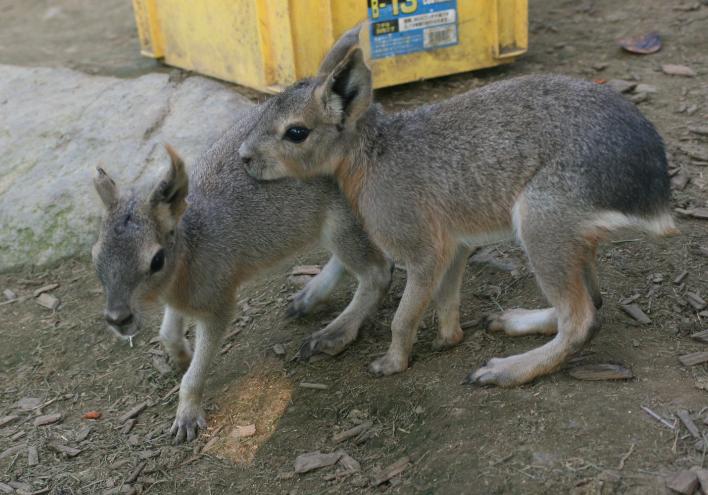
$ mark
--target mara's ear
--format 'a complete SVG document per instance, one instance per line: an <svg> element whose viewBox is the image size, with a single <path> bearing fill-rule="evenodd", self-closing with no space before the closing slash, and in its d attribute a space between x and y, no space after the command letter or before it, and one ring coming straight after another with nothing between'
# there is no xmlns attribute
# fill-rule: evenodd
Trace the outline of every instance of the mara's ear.
<svg viewBox="0 0 708 495"><path fill-rule="evenodd" d="M93 180L94 186L105 207L109 209L117 203L119 196L117 186L111 177L106 173L104 169L99 166L96 169L96 173Z"/></svg>
<svg viewBox="0 0 708 495"><path fill-rule="evenodd" d="M349 50L346 55L326 76L323 82L316 88L314 93L315 97L321 104L325 112L338 120L341 125L350 125L356 122L372 103L372 81L371 72L365 62L362 50L357 45Z"/></svg>
<svg viewBox="0 0 708 495"><path fill-rule="evenodd" d="M320 76L326 76L342 61L352 48L359 44L359 35L362 25L361 23L343 34L336 42L322 61L318 72Z"/></svg>
<svg viewBox="0 0 708 495"><path fill-rule="evenodd" d="M160 210L166 210L165 213L169 213L170 219L164 218L159 219L176 223L186 208L187 204L186 199L188 192L188 179L183 160L169 144L165 144L165 148L170 157L170 166L150 195L150 205L153 209L158 208L158 216L162 216Z"/></svg>

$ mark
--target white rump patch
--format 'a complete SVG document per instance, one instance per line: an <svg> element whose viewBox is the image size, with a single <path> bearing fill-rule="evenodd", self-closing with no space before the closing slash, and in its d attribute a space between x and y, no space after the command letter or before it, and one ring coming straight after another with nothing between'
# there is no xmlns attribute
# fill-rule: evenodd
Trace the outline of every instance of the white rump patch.
<svg viewBox="0 0 708 495"><path fill-rule="evenodd" d="M627 215L619 212L608 211L597 214L593 219L586 222L585 226L588 230L599 229L610 231L614 231L627 228L632 229L640 229L652 234L659 236L671 235L678 232L675 225L673 217L668 213L661 214L652 218L645 218L633 215Z"/></svg>

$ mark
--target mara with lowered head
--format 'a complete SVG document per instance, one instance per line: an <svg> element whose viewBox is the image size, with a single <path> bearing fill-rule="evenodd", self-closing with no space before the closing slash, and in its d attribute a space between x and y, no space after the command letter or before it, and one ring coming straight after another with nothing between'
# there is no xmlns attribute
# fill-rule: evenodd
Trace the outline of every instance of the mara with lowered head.
<svg viewBox="0 0 708 495"><path fill-rule="evenodd" d="M172 431L177 441L192 440L206 424L202 402L203 391L209 365L220 346L222 334L231 320L238 288L256 273L302 250L320 238L333 255L322 271L295 296L289 312L294 315L306 314L330 295L346 269L357 277L359 284L353 299L344 311L325 328L314 334L312 347L315 351L336 354L355 339L363 321L375 311L390 282L391 265L387 258L370 242L333 181L320 178L306 183L289 180L260 184L245 173L237 152L243 137L258 115L252 110L199 159L188 175L181 159L168 147L171 163L163 178L149 191L121 194L113 180L99 167L94 184L106 210L98 240L92 251L95 267L106 294L105 320L120 337L130 337L140 329L142 309L146 302L158 300L166 306L159 335L172 362L186 371L181 382L177 412ZM183 317L192 317L197 323L194 355L184 336Z"/></svg>
<svg viewBox="0 0 708 495"><path fill-rule="evenodd" d="M677 234L670 212L670 187L663 141L651 123L627 100L610 88L563 76L527 76L495 83L441 102L398 113L387 113L372 102L372 80L361 49L355 45L348 52L329 55L340 60L334 67L323 66L318 76L296 83L258 109L261 114L239 149L248 174L263 181L291 177L334 176L370 236L385 252L405 265L408 282L392 323L392 341L386 354L369 365L375 375L389 375L407 369L420 319L431 301L435 303L439 324L437 346L456 345L464 338L459 321L460 285L471 247L516 237L525 250L538 284L552 307L544 309L512 309L489 318L489 328L515 335L538 333L555 336L544 345L523 354L493 359L468 376L468 382L504 386L518 385L555 370L595 334L600 325L597 312L602 302L596 270L596 249L599 242L616 229L637 228L659 236Z"/></svg>

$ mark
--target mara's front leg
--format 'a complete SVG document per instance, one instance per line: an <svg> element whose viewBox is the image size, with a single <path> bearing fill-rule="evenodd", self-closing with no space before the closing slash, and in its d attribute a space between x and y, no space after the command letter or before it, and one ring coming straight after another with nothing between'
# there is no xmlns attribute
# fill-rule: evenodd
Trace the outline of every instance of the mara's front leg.
<svg viewBox="0 0 708 495"><path fill-rule="evenodd" d="M172 427L171 432L175 437L176 442L192 441L197 436L199 429L206 428L206 420L202 402L205 383L210 364L219 348L227 319L214 317L206 320L201 320L197 322L194 354L188 369L182 379L179 394L179 401L175 420Z"/></svg>
<svg viewBox="0 0 708 495"><path fill-rule="evenodd" d="M181 372L185 372L189 367L192 357L192 352L188 342L184 334L184 324L182 315L169 306L165 306L165 310L159 334L163 345L173 365Z"/></svg>
<svg viewBox="0 0 708 495"><path fill-rule="evenodd" d="M421 271L419 267L412 267L408 265L408 276L404 292L396 312L391 326L392 338L390 346L386 354L369 365L370 372L377 376L389 375L403 371L408 368L413 346L418 328L422 317L432 298L433 291L436 286L441 275L434 270Z"/></svg>

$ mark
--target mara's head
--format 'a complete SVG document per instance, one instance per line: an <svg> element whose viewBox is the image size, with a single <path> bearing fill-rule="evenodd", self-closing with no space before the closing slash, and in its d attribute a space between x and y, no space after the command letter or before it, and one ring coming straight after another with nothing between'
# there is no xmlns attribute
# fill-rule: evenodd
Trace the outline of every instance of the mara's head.
<svg viewBox="0 0 708 495"><path fill-rule="evenodd" d="M346 34L324 60L316 77L304 80L288 88L262 105L259 117L238 151L248 174L259 180L272 180L288 177L306 178L318 175L330 175L334 173L354 145L360 119L371 106L372 96L371 72L365 62L362 50L355 44L347 50L341 45L342 40L347 41Z"/></svg>
<svg viewBox="0 0 708 495"><path fill-rule="evenodd" d="M157 183L146 193L131 192L122 195L116 184L103 169L98 168L94 181L95 188L105 208L105 212L98 239L92 250L93 262L106 296L104 316L110 328L120 337L129 338L139 331L141 324L141 313L145 303L154 301L169 281L175 267L175 230L187 205L188 180L183 162L172 148L166 146L170 159L170 166Z"/></svg>

